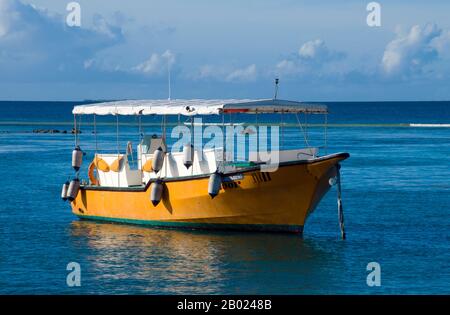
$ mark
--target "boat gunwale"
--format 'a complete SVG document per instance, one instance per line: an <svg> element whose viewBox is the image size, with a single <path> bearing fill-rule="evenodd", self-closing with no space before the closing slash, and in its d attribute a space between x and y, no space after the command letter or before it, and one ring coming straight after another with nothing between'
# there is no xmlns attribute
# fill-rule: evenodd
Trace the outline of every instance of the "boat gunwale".
<svg viewBox="0 0 450 315"><path fill-rule="evenodd" d="M116 191L137 192L143 192L147 191L151 184L161 178L155 178L149 180L145 186L127 187L102 186L86 185L80 185L80 190L112 191ZM307 160L303 160L280 162L278 167L283 167L295 165L307 164L311 164L328 160L340 157L344 160L350 157L350 154L346 152L339 152ZM178 177L166 178L162 178L164 182L177 182L200 179L208 178L212 173L206 173L208 174L193 175ZM250 172L255 171L262 171L260 165L252 166L241 170L222 174L226 176L231 176Z"/></svg>

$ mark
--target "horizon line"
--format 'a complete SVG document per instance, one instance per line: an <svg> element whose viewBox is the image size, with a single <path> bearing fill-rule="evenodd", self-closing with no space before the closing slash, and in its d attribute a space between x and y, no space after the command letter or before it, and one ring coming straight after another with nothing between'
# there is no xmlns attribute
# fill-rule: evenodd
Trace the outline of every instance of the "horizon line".
<svg viewBox="0 0 450 315"><path fill-rule="evenodd" d="M415 102L413 103L428 102L450 102L450 98L449 100L341 100L337 101L327 100L322 101L308 100L301 100L298 102L313 103L406 103L406 102L410 103ZM108 102L124 100L150 100L153 98L140 99L126 98L121 99L95 99L73 100L10 100L6 99L4 100L0 100L0 102L33 102L62 103L82 103L91 102L95 103L100 102ZM185 99L198 99L196 98L182 98ZM212 98L204 98L207 99L214 99Z"/></svg>

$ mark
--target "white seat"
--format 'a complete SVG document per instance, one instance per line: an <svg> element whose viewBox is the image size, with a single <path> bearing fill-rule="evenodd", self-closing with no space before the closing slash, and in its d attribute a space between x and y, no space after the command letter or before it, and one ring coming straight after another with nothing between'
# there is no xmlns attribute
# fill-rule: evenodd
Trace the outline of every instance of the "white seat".
<svg viewBox="0 0 450 315"><path fill-rule="evenodd" d="M127 187L131 186L142 185L141 174L141 170L131 170L129 166L127 156L122 154L97 154L97 157L103 159L110 167L118 158L122 158L120 165L121 166L118 173L111 170L104 172L100 170L97 170L99 179L100 186L121 187Z"/></svg>
<svg viewBox="0 0 450 315"><path fill-rule="evenodd" d="M183 163L183 152L167 153L162 168L158 174L154 172L143 172L143 179L144 183L151 179L159 177L164 178L169 178L196 175L207 174L215 172L217 167L216 158L216 153L214 149L207 149L202 152L194 149L194 155L193 164L188 170ZM153 159L153 154L146 154L142 153L141 158L140 169L149 160Z"/></svg>

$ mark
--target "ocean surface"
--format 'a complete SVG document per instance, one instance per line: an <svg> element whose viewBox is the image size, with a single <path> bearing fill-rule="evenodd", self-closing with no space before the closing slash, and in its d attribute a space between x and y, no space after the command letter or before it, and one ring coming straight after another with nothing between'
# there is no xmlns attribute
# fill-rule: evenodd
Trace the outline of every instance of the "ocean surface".
<svg viewBox="0 0 450 315"><path fill-rule="evenodd" d="M73 102L0 102L0 281L0 294L450 294L450 127L412 127L408 124L450 124L450 102L358 103L329 103L328 152L348 151L352 156L342 164L343 201L347 241L340 240L335 191L332 187L307 222L303 236L284 234L174 230L81 221L71 214L69 205L60 200L61 184L74 174L69 163L75 139L70 133L31 133L35 129L71 130ZM116 149L115 125L99 124L99 150ZM82 120L81 147L88 152L84 165L91 159L95 144L91 123ZM130 139L135 145L139 139L138 129L132 118L124 119L121 131L120 146ZM67 287L67 266L72 261L81 265L81 287ZM367 286L367 264L375 261L381 266L381 287ZM296 138L303 138L296 127L284 127L283 149L302 145ZM159 132L158 119L149 118L145 133ZM320 142L322 127L316 126L309 130L313 142ZM274 121L280 116L267 118Z"/></svg>

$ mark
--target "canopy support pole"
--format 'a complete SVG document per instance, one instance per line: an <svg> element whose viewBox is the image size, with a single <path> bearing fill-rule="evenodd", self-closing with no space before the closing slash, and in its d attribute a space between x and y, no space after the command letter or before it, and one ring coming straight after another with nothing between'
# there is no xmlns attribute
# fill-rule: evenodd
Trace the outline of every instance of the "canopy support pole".
<svg viewBox="0 0 450 315"><path fill-rule="evenodd" d="M190 145L191 145L193 150L194 150L194 157L195 155L195 148L194 144L195 138L194 131L194 127L193 122L194 124L194 119L191 115L191 126L190 124L191 130L190 129L191 134ZM194 161L192 161L191 172L191 176L193 175L194 169Z"/></svg>
<svg viewBox="0 0 450 315"><path fill-rule="evenodd" d="M167 170L168 165L167 165L169 160L168 155L169 154L166 139L166 115L163 115L163 142L166 149L165 151L166 151L164 155L164 161L163 161L165 168L164 166L165 172L165 176L166 178L168 173Z"/></svg>
<svg viewBox="0 0 450 315"><path fill-rule="evenodd" d="M163 125L163 139L165 142L166 138L166 115L163 115L162 123Z"/></svg>
<svg viewBox="0 0 450 315"><path fill-rule="evenodd" d="M98 149L98 140L97 135L96 120L96 116L94 113L93 117L94 116L93 120L94 125L94 129L95 143L95 155L97 155Z"/></svg>
<svg viewBox="0 0 450 315"><path fill-rule="evenodd" d="M75 149L79 146L79 142L77 128L77 118L75 113L74 116L74 135L75 145ZM79 168L76 172L75 170L75 177L78 178L79 176L79 170L80 172Z"/></svg>
<svg viewBox="0 0 450 315"><path fill-rule="evenodd" d="M284 150L283 149L284 141L284 113L285 112L281 111L281 144L280 151Z"/></svg>
<svg viewBox="0 0 450 315"><path fill-rule="evenodd" d="M226 138L225 127L225 114L226 113L222 112L222 162L224 166L225 164L226 156L225 145L226 141L225 136Z"/></svg>
<svg viewBox="0 0 450 315"><path fill-rule="evenodd" d="M116 134L117 152L117 157L119 165L119 168L117 173L118 179L118 187L120 187L120 154L119 137L119 115L116 115Z"/></svg>
<svg viewBox="0 0 450 315"><path fill-rule="evenodd" d="M143 169L142 162L142 143L143 138L142 127L141 114L138 114L138 128L139 138L137 148L139 148L139 150L137 150L137 162L138 168L140 172L140 175L141 185L143 181L143 172L142 167Z"/></svg>

